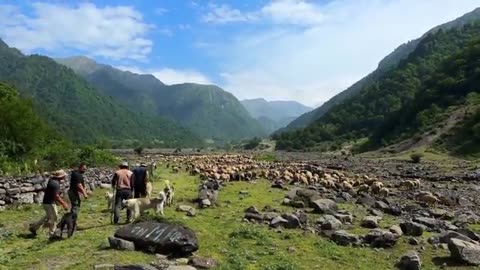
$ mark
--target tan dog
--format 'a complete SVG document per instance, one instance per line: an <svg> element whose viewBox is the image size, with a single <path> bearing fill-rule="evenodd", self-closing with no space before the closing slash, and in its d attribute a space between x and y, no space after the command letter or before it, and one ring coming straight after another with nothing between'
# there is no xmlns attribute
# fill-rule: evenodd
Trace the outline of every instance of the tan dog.
<svg viewBox="0 0 480 270"><path fill-rule="evenodd" d="M114 193L106 191L108 192L105 192L105 198L107 201L107 209L110 211L112 211L112 206L114 202L114 199L113 194Z"/></svg>
<svg viewBox="0 0 480 270"><path fill-rule="evenodd" d="M151 182L147 182L146 185L146 196L147 198L151 198L151 197L153 190L153 186Z"/></svg>
<svg viewBox="0 0 480 270"><path fill-rule="evenodd" d="M145 198L139 198L124 200L122 202L122 209L126 208L132 211L133 216L133 220L137 219L144 211L150 209L154 209L156 214L158 215L160 213L163 217L164 215L163 209L164 210L165 197L160 194L160 198L151 198L153 199Z"/></svg>

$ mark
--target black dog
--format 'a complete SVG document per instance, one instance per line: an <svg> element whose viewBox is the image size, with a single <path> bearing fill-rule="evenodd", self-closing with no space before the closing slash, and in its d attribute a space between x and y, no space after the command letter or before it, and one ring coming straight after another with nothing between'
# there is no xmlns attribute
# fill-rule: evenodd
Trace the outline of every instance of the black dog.
<svg viewBox="0 0 480 270"><path fill-rule="evenodd" d="M77 216L71 212L68 213L64 214L60 222L58 223L57 228L60 229L60 233L59 238L62 239L64 230L67 229L67 235L69 239L73 234L76 229L77 223Z"/></svg>

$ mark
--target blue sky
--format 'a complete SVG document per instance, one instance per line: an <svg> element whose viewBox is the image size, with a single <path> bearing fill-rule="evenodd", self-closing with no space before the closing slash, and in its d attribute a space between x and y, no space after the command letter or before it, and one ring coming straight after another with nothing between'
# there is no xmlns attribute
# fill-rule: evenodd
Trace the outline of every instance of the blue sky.
<svg viewBox="0 0 480 270"><path fill-rule="evenodd" d="M18 48L27 54L38 53L54 57L86 55L102 63L139 73L150 73L168 84L191 82L217 84L241 99L261 97L271 100L295 100L313 106L327 100L373 70L382 58L403 42L416 38L434 26L454 19L480 6L480 0L257 0L210 1L206 0L128 0L118 1L7 1L0 2L0 37L10 45Z"/></svg>

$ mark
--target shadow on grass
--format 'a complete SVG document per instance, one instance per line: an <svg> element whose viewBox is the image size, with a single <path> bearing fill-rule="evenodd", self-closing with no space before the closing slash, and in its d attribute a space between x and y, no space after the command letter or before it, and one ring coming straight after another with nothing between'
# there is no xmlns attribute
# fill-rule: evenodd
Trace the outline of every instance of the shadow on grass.
<svg viewBox="0 0 480 270"><path fill-rule="evenodd" d="M34 235L31 233L21 233L17 235L18 238L25 239L35 239L36 237L36 235Z"/></svg>
<svg viewBox="0 0 480 270"><path fill-rule="evenodd" d="M108 224L99 225L95 226L85 227L78 227L77 226L76 231L85 231L93 229L103 228L115 225L113 224L108 223ZM120 225L122 224L118 224L116 225Z"/></svg>

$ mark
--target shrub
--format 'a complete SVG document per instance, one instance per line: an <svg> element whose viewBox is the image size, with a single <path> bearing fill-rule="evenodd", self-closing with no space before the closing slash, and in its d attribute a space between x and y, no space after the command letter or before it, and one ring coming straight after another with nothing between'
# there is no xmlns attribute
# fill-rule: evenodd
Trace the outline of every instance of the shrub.
<svg viewBox="0 0 480 270"><path fill-rule="evenodd" d="M260 145L261 141L261 139L257 137L256 137L252 139L245 144L244 147L245 150L251 150L255 148Z"/></svg>
<svg viewBox="0 0 480 270"><path fill-rule="evenodd" d="M411 161L414 163L420 163L422 158L423 158L424 155L421 153L414 153L410 155Z"/></svg>
<svg viewBox="0 0 480 270"><path fill-rule="evenodd" d="M141 146L139 146L135 148L134 151L137 155L142 155L142 154L144 150L145 149Z"/></svg>

